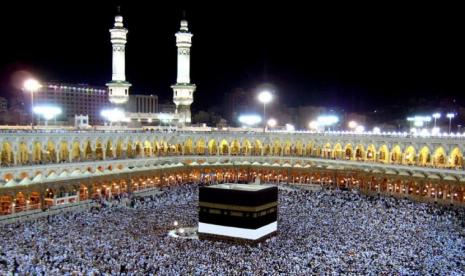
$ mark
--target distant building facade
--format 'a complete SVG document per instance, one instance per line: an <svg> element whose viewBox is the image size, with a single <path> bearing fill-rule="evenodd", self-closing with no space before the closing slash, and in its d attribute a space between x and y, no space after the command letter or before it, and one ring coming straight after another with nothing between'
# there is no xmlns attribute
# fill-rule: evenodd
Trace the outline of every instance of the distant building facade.
<svg viewBox="0 0 465 276"><path fill-rule="evenodd" d="M6 112L8 107L8 102L6 98L2 97L0 97L0 113Z"/></svg>
<svg viewBox="0 0 465 276"><path fill-rule="evenodd" d="M156 95L129 95L129 100L127 108L127 112L128 111L132 113L159 113L158 96Z"/></svg>
<svg viewBox="0 0 465 276"><path fill-rule="evenodd" d="M169 102L165 102L165 103L159 105L159 112L162 113L175 113L176 109L176 105L173 103Z"/></svg>
<svg viewBox="0 0 465 276"><path fill-rule="evenodd" d="M225 106L228 120L233 123L238 121L238 116L242 113L249 113L255 110L256 104L251 101L255 99L253 95L240 88L235 88L231 93L227 94L226 99Z"/></svg>
<svg viewBox="0 0 465 276"><path fill-rule="evenodd" d="M67 124L71 124L74 123L74 115L89 115L89 123L92 125L103 124L103 119L100 114L101 110L110 106L107 87L101 86L92 86L84 84L47 83L44 83L39 91L34 94L34 106L45 105L51 105L60 107L62 110L62 115L57 120L62 121Z"/></svg>

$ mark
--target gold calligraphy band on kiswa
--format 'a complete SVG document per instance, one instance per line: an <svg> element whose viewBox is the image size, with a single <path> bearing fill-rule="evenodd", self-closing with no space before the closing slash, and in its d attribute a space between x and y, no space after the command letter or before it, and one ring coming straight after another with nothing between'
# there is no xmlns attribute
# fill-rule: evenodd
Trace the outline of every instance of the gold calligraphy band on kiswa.
<svg viewBox="0 0 465 276"><path fill-rule="evenodd" d="M199 202L199 207L211 208L218 209L236 211L257 212L258 212L278 206L278 202L271 202L263 205L257 206L248 206L236 205L222 204L207 202Z"/></svg>

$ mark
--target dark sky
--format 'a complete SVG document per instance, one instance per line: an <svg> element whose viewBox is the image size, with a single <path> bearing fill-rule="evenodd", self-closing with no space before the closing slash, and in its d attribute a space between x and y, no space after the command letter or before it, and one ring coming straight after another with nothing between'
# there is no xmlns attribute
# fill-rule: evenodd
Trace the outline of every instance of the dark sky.
<svg viewBox="0 0 465 276"><path fill-rule="evenodd" d="M274 84L282 102L291 106L304 105L329 105L356 111L367 110L388 104L404 105L419 97L435 100L444 97L456 98L459 103L465 103L464 67L465 61L464 18L462 10L457 6L406 6L400 2L393 6L341 5L336 3L303 5L281 0L278 4L250 1L233 1L205 6L182 5L168 6L157 1L145 4L141 1L120 1L125 24L129 31L126 55L127 63L127 79L133 84L132 93L157 94L163 100L171 100L172 94L170 87L176 80L176 53L174 32L178 31L182 10L186 9L191 31L194 35L191 56L191 79L197 86L194 105L195 109L205 108L222 103L224 94L237 87L251 90L265 81ZM15 95L10 82L12 75L19 70L28 70L41 79L102 85L111 79L111 48L108 29L112 26L117 3L96 1L64 1L60 4L44 1L33 3L17 1L13 4L3 4L0 22L2 29L2 53L0 57L0 95Z"/></svg>

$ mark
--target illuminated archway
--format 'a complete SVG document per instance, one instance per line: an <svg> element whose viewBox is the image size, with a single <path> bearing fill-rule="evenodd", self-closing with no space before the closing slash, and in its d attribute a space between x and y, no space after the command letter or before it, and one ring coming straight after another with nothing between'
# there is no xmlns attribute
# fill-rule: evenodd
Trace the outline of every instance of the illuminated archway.
<svg viewBox="0 0 465 276"><path fill-rule="evenodd" d="M313 148L312 149L312 156L318 157L322 158L323 146L319 144L315 144Z"/></svg>
<svg viewBox="0 0 465 276"><path fill-rule="evenodd" d="M305 155L308 156L312 156L313 154L313 143L309 142L308 142L305 148Z"/></svg>
<svg viewBox="0 0 465 276"><path fill-rule="evenodd" d="M143 153L143 146L141 142L140 141L136 141L135 144L135 157L141 157Z"/></svg>
<svg viewBox="0 0 465 276"><path fill-rule="evenodd" d="M10 214L12 210L11 211L11 207L13 202L13 197L10 195L1 195L0 198L0 215Z"/></svg>
<svg viewBox="0 0 465 276"><path fill-rule="evenodd" d="M69 147L67 142L65 141L61 141L60 144L59 155L60 161L68 161L70 155L69 152Z"/></svg>
<svg viewBox="0 0 465 276"><path fill-rule="evenodd" d="M284 144L283 153L284 156L290 156L292 153L292 144L290 140L286 140Z"/></svg>
<svg viewBox="0 0 465 276"><path fill-rule="evenodd" d="M105 151L106 159L107 159L111 158L110 159L114 158L113 149L113 145L111 140L108 140L106 146Z"/></svg>
<svg viewBox="0 0 465 276"><path fill-rule="evenodd" d="M369 161L375 161L376 159L376 149L374 145L372 144L367 147L366 160Z"/></svg>
<svg viewBox="0 0 465 276"><path fill-rule="evenodd" d="M277 139L273 142L272 155L279 156L281 155L282 150L281 141Z"/></svg>
<svg viewBox="0 0 465 276"><path fill-rule="evenodd" d="M347 160L351 160L353 157L353 148L351 144L347 144L344 149L345 159Z"/></svg>
<svg viewBox="0 0 465 276"><path fill-rule="evenodd" d="M40 163L42 160L42 146L40 142L35 142L33 143L32 158L33 162Z"/></svg>
<svg viewBox="0 0 465 276"><path fill-rule="evenodd" d="M204 139L199 139L196 144L195 151L196 154L199 155L204 155L205 153L206 148L206 144Z"/></svg>
<svg viewBox="0 0 465 276"><path fill-rule="evenodd" d="M162 139L159 143L160 153L162 155L166 155L169 151L169 147L167 142L163 140Z"/></svg>
<svg viewBox="0 0 465 276"><path fill-rule="evenodd" d="M427 146L423 146L425 147L422 147L420 151L419 150L418 163L416 163L420 166L426 166L430 164L431 162L431 156L429 148Z"/></svg>
<svg viewBox="0 0 465 276"><path fill-rule="evenodd" d="M241 148L240 144L238 140L233 140L231 143L230 150L230 154L233 155L239 155L240 153Z"/></svg>
<svg viewBox="0 0 465 276"><path fill-rule="evenodd" d="M182 154L183 150L183 145L179 143L175 145L175 149L174 153L179 155ZM193 146L191 143L191 151Z"/></svg>
<svg viewBox="0 0 465 276"><path fill-rule="evenodd" d="M47 188L44 195L44 199L45 207L48 207L53 206L54 202L55 193L53 189L49 188Z"/></svg>
<svg viewBox="0 0 465 276"><path fill-rule="evenodd" d="M221 139L220 146L220 154L223 155L228 155L229 153L229 146L228 142L224 139L222 141Z"/></svg>
<svg viewBox="0 0 465 276"><path fill-rule="evenodd" d="M389 163L389 151L387 145L384 144L379 148L378 161L384 163Z"/></svg>
<svg viewBox="0 0 465 276"><path fill-rule="evenodd" d="M4 142L2 146L1 155L1 165L6 166L4 165L9 165L13 163L13 154L11 145L7 142Z"/></svg>
<svg viewBox="0 0 465 276"><path fill-rule="evenodd" d="M358 144L355 150L355 159L358 160L364 160L365 152L363 145L359 144L359 146Z"/></svg>
<svg viewBox="0 0 465 276"><path fill-rule="evenodd" d="M126 157L129 158L133 158L134 156L133 143L130 139L127 143L126 150Z"/></svg>
<svg viewBox="0 0 465 276"><path fill-rule="evenodd" d="M298 156L303 156L304 152L304 148L303 144L301 140L297 140L295 144L295 155Z"/></svg>
<svg viewBox="0 0 465 276"><path fill-rule="evenodd" d="M262 154L262 144L260 140L255 140L253 148L253 155L254 155L258 156Z"/></svg>
<svg viewBox="0 0 465 276"><path fill-rule="evenodd" d="M95 146L95 158L98 160L103 160L103 151L104 151L102 143L100 140L101 139L97 139Z"/></svg>
<svg viewBox="0 0 465 276"><path fill-rule="evenodd" d="M40 200L40 194L37 192L31 192L30 196L29 197L29 209L37 209L39 208Z"/></svg>
<svg viewBox="0 0 465 276"><path fill-rule="evenodd" d="M19 145L19 149L18 160L20 164L27 164L29 161L29 151L27 145L23 142L22 141Z"/></svg>
<svg viewBox="0 0 465 276"><path fill-rule="evenodd" d="M27 200L25 196L22 192L18 192L15 197L15 200L14 200L16 211L24 211L26 207L26 200Z"/></svg>
<svg viewBox="0 0 465 276"><path fill-rule="evenodd" d="M396 145L392 148L391 153L391 163L396 164L401 164L402 160L402 153L401 149L399 145Z"/></svg>
<svg viewBox="0 0 465 276"><path fill-rule="evenodd" d="M246 156L251 155L253 148L251 142L249 140L245 139L242 144L243 144L241 153Z"/></svg>
<svg viewBox="0 0 465 276"><path fill-rule="evenodd" d="M193 146L193 142L191 138L187 138L189 139L185 140L184 145L184 155L190 155L194 154Z"/></svg>
<svg viewBox="0 0 465 276"><path fill-rule="evenodd" d="M416 163L416 154L415 149L413 146L409 146L405 149L404 154L404 163L408 165L411 165Z"/></svg>
<svg viewBox="0 0 465 276"><path fill-rule="evenodd" d="M144 156L147 157L151 157L153 152L152 147L152 143L151 145L150 141L146 140L143 142Z"/></svg>
<svg viewBox="0 0 465 276"><path fill-rule="evenodd" d="M119 138L116 144L116 147L115 152L116 158L120 159L124 157L124 154L123 141L120 139Z"/></svg>
<svg viewBox="0 0 465 276"><path fill-rule="evenodd" d="M92 149L91 142L90 140L87 140L85 145L84 148L84 158L87 160L91 160L93 157L93 153Z"/></svg>
<svg viewBox="0 0 465 276"><path fill-rule="evenodd" d="M44 161L48 162L55 163L57 162L56 145L52 141L48 141L47 145L46 156L45 154L46 160Z"/></svg>
<svg viewBox="0 0 465 276"><path fill-rule="evenodd" d="M87 200L89 196L88 192L88 188L84 185L81 184L79 188L79 199L80 201Z"/></svg>
<svg viewBox="0 0 465 276"><path fill-rule="evenodd" d="M74 141L72 145L71 156L72 161L80 161L81 157L81 153L80 144L78 141Z"/></svg>
<svg viewBox="0 0 465 276"><path fill-rule="evenodd" d="M263 155L266 156L270 155L272 152L272 146L271 148L270 144L266 144L265 146L264 144L263 151Z"/></svg>
<svg viewBox="0 0 465 276"><path fill-rule="evenodd" d="M335 159L343 159L343 152L342 147L340 143L337 143L334 147L333 152L333 156L331 156Z"/></svg>
<svg viewBox="0 0 465 276"><path fill-rule="evenodd" d="M447 164L446 156L447 156L445 151L443 147L438 147L435 151L433 157L433 165L436 167L445 167Z"/></svg>
<svg viewBox="0 0 465 276"><path fill-rule="evenodd" d="M463 166L463 157L462 153L458 147L456 147L451 151L449 159L449 166L453 168L462 168Z"/></svg>
<svg viewBox="0 0 465 276"><path fill-rule="evenodd" d="M322 148L322 150L321 154L323 158L331 158L332 152L331 144L330 143L326 143Z"/></svg>
<svg viewBox="0 0 465 276"><path fill-rule="evenodd" d="M153 142L153 154L154 156L158 156L159 154L160 147L158 142L155 139Z"/></svg>
<svg viewBox="0 0 465 276"><path fill-rule="evenodd" d="M208 142L208 147L209 155L217 155L218 151L218 148L216 140L212 139Z"/></svg>

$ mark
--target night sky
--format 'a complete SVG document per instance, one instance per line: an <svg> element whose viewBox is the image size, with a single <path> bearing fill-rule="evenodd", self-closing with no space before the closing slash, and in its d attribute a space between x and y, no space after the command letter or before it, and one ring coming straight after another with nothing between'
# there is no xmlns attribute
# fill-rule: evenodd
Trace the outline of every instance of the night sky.
<svg viewBox="0 0 465 276"><path fill-rule="evenodd" d="M133 84L131 92L141 94L157 94L162 100L171 101L172 93L170 86L176 79L176 51L174 34L179 28L182 10L186 10L189 26L194 35L191 56L191 79L197 86L193 109L198 110L221 104L225 94L239 87L251 92L262 83L273 83L281 102L290 106L307 105L324 105L343 108L349 111L366 111L389 104L403 105L415 104L415 99L422 98L433 101L448 97L465 104L464 82L465 70L464 16L461 8L450 6L407 6L399 4L394 6L339 5L335 3L328 5L306 5L280 1L280 5L265 2L251 6L252 1L231 1L229 5L219 4L206 7L189 5L144 4L140 1L120 1L125 24L129 30L126 54L126 73L128 81ZM111 47L108 29L112 26L117 4L110 2L101 3L80 1L59 4L40 1L36 4L17 1L13 4L3 4L0 19L2 30L2 53L0 57L0 95L15 96L11 78L18 70L30 71L42 80L102 85L111 79Z"/></svg>

